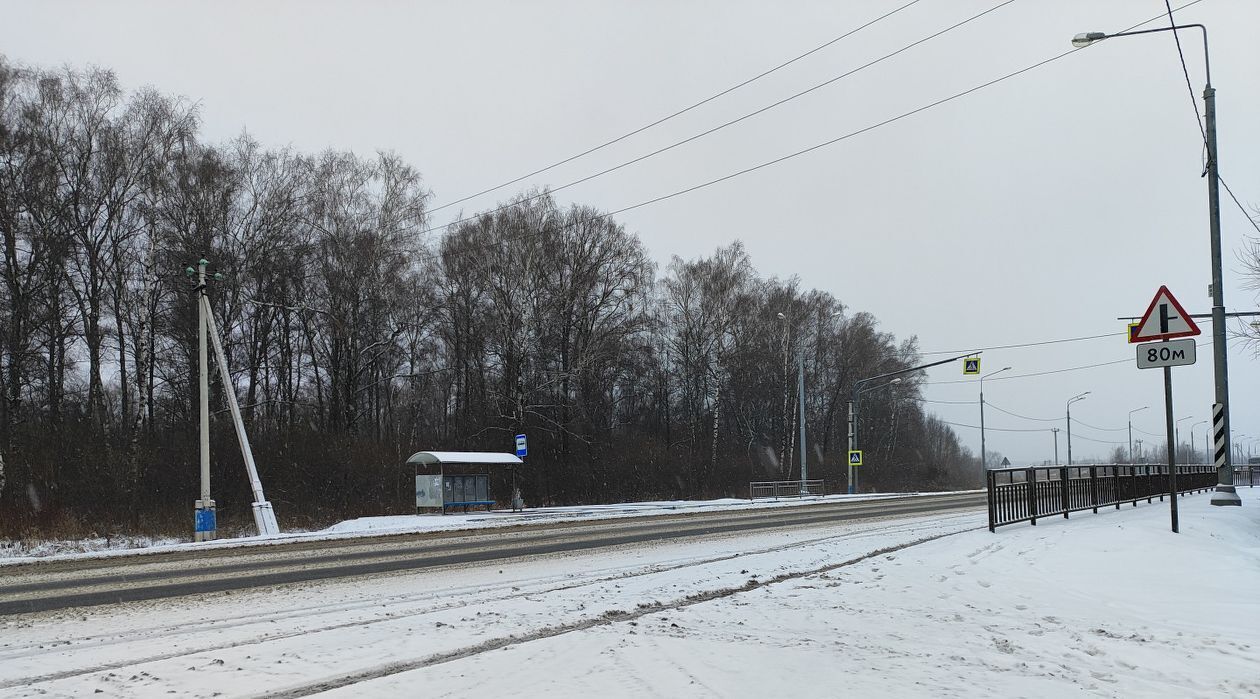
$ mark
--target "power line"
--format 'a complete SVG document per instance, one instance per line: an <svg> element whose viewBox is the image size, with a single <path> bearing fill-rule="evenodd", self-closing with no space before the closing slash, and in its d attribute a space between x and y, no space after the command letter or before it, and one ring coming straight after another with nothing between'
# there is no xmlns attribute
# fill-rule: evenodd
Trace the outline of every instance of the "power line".
<svg viewBox="0 0 1260 699"><path fill-rule="evenodd" d="M1195 94L1188 71L1186 62L1179 37L1179 33L1176 27L1176 23L1173 17L1173 9L1171 6L1171 0L1165 0L1167 14L1174 38L1190 99L1192 108L1198 121L1200 133L1206 146L1206 130L1203 123L1202 117L1199 111Z"/></svg>
<svg viewBox="0 0 1260 699"><path fill-rule="evenodd" d="M1218 171L1217 178L1221 185L1229 195L1231 199L1243 214L1245 219L1260 233L1260 223L1258 223L1239 201L1223 178L1219 173L1219 166Z"/></svg>
<svg viewBox="0 0 1260 699"><path fill-rule="evenodd" d="M1133 361L1131 358L1112 361L1045 371L990 378L989 381L1002 381L1043 376L1121 364ZM975 380L948 380L944 381L932 381L922 382L917 385L973 384ZM1196 347L1203 347L1211 344L1211 340L1196 343Z"/></svg>
<svg viewBox="0 0 1260 699"><path fill-rule="evenodd" d="M1065 419L1061 417L1049 418L1040 418L1028 416L1004 409L990 402L986 401L986 406L998 410L998 411L1017 418L1031 421L1046 422L1059 422ZM1124 431L1128 428L1100 428L1081 421L1078 419L1073 421L1084 427L1095 430L1104 432L1115 431ZM986 430L991 428L985 427Z"/></svg>
<svg viewBox="0 0 1260 699"><path fill-rule="evenodd" d="M1080 341L1104 338L1112 338L1126 335L1126 332L1113 332L1103 334L1024 343L948 351L919 352L920 355L958 354L959 353L1021 348Z"/></svg>
<svg viewBox="0 0 1260 699"><path fill-rule="evenodd" d="M985 426L985 431L1028 433L1053 432L1051 428L1024 429L1004 428L1000 428ZM1079 439L1092 442L1104 444L1119 445L1126 444L1126 442L1113 441L1096 439L1079 435L1074 435L1074 439ZM964 427L979 430L980 426L974 425L947 421L938 419L941 423L955 427Z"/></svg>
<svg viewBox="0 0 1260 699"><path fill-rule="evenodd" d="M1127 427L1123 428L1099 428L1077 419L1075 422L1087 428L1105 432L1122 432L1127 430Z"/></svg>
<svg viewBox="0 0 1260 699"><path fill-rule="evenodd" d="M1195 115L1201 137L1203 140L1205 151L1207 146L1206 130L1203 122L1203 118L1198 108L1198 104L1194 89L1189 75L1187 65L1179 38L1179 33L1176 27L1170 0L1165 0L1169 22L1173 33L1183 73L1191 102L1192 110ZM1245 219L1260 233L1260 226L1257 222L1239 201L1220 174L1218 165L1217 179L1227 192L1235 204L1243 214Z"/></svg>
<svg viewBox="0 0 1260 699"><path fill-rule="evenodd" d="M986 431L1031 433L1032 432L1051 432L1051 428L1024 429L1006 428L1001 428L985 426ZM956 423L937 419L944 424L957 427L964 427L979 430L979 426L961 423Z"/></svg>
<svg viewBox="0 0 1260 699"><path fill-rule="evenodd" d="M795 152L695 185L615 210L585 218L555 229L551 229L505 238L495 243L495 247L535 237L545 233L556 232L612 217L616 215L691 193L812 152L896 122L979 91L1031 71L1087 48L1072 49L1006 74L994 79L884 120ZM447 256L467 255L481 250L472 248L448 252ZM1143 21L1120 31L1128 31L1161 18L1163 14ZM1204 0L1192 0L1176 9L1183 9ZM434 260L442 258L441 254L420 258L424 260Z"/></svg>
<svg viewBox="0 0 1260 699"><path fill-rule="evenodd" d="M913 401L925 403L941 404L964 405L977 405L979 401L957 401L935 400L918 397L909 399Z"/></svg>
<svg viewBox="0 0 1260 699"><path fill-rule="evenodd" d="M1078 434L1073 436L1073 438L1097 443L1115 445L1121 445L1128 443L1124 441L1115 441L1095 439Z"/></svg>
<svg viewBox="0 0 1260 699"><path fill-rule="evenodd" d="M1131 361L1130 358L1106 362L1065 368L1061 369L991 378L990 381L1009 380L1035 377L1108 366L1125 363ZM944 381L934 381L922 382L918 385L972 384L974 380L948 380Z"/></svg>
<svg viewBox="0 0 1260 699"><path fill-rule="evenodd" d="M1022 419L1033 421L1048 422L1057 422L1063 419L1061 418L1038 418L1022 415L1002 408L990 402L986 401L986 405L1008 415Z"/></svg>
<svg viewBox="0 0 1260 699"><path fill-rule="evenodd" d="M448 228L477 218L484 215L492 215L510 209L611 173L699 139L763 113L845 78L973 21L1016 0L1004 0L1003 2L935 33L906 45L899 49L790 96L684 139L600 171L487 211L463 217L442 225L426 229L421 235Z"/></svg>
<svg viewBox="0 0 1260 699"><path fill-rule="evenodd" d="M797 56L775 66L722 91L638 128L591 148L511 180L431 209L430 213L450 207L476 197L493 192L568 163L617 143L686 113L748 85L830 46L903 10L916 4L921 0L913 0L864 24Z"/></svg>

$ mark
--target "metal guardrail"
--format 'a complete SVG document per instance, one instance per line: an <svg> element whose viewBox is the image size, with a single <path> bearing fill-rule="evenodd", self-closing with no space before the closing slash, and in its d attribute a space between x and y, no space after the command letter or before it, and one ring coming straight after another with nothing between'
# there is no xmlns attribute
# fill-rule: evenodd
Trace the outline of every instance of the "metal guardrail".
<svg viewBox="0 0 1260 699"><path fill-rule="evenodd" d="M749 482L749 499L766 498L778 499L784 497L820 496L825 494L825 485L823 480L798 480Z"/></svg>
<svg viewBox="0 0 1260 699"><path fill-rule="evenodd" d="M1260 481L1260 468L1246 467L1234 469L1234 486L1246 485L1249 487L1255 487Z"/></svg>
<svg viewBox="0 0 1260 699"><path fill-rule="evenodd" d="M1168 465L1104 465L997 469L986 472L986 487L988 498L989 530L993 531L999 526L1027 521L1035 526L1037 518L1058 515L1068 518L1070 513L1090 509L1096 513L1099 507L1113 505L1118 510L1123 502L1135 505L1143 498L1150 502L1157 497L1162 501L1169 491ZM1182 494L1214 489L1218 481L1216 468L1211 465L1181 465L1176 467L1177 491ZM1247 468L1246 485L1252 485L1255 479ZM1239 474L1240 469L1235 469L1235 484L1240 485Z"/></svg>

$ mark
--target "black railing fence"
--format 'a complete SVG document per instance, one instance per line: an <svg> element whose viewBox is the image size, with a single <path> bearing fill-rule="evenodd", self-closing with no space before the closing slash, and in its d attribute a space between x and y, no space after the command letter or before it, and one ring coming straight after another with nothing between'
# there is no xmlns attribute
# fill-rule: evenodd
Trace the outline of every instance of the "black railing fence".
<svg viewBox="0 0 1260 699"><path fill-rule="evenodd" d="M1035 525L1037 518L1060 515L1067 519L1070 513L1089 509L1096 513L1099 507L1113 506L1118 510L1123 503L1132 503L1135 507L1139 500L1163 499L1170 491L1168 465L1111 465L1068 466L1000 469L986 471L986 483L990 532L1000 526L1027 521ZM1214 489L1218 481L1216 468L1211 465L1178 465L1176 469L1176 490L1182 494ZM1251 469L1235 469L1235 485L1253 485Z"/></svg>

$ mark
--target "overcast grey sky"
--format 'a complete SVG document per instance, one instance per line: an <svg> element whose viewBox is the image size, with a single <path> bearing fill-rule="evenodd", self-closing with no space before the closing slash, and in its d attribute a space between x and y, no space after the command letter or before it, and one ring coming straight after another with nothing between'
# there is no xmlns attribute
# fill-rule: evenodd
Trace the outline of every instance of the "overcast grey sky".
<svg viewBox="0 0 1260 699"><path fill-rule="evenodd" d="M1074 457L1103 457L1125 437L1127 411L1149 404L1134 420L1135 437L1161 442L1162 436L1162 372L1138 370L1117 316L1140 314L1163 283L1193 312L1210 311L1206 181L1200 177L1202 147L1172 34L1109 40L978 92L780 164L617 217L639 234L658 261L703 255L736 238L744 240L759 271L832 292L854 310L872 311L898 337L916 335L927 352L1116 333L1114 338L983 353L984 371L1014 367L986 383L988 446L1019 464L1050 459L1067 398L1091 390L1073 409ZM696 1L276 2L16 2L0 0L0 51L18 62L45 65L93 63L114 69L129 88L147 84L200 101L206 138L220 141L247 129L263 143L303 149L396 150L422 171L438 206L538 168L655 120L853 29L909 0L798 2ZM1163 0L1017 0L977 20L832 85L686 146L559 193L558 200L619 209L847 134L1064 52L1078 31L1118 31L1164 12ZM528 180L528 184L558 186L714 126L852 69L993 6L1001 0L923 0L763 80L614 146ZM1204 0L1176 14L1179 21L1207 24L1218 105L1221 173L1245 205L1260 204L1259 4L1250 0ZM977 393L977 385L953 365L931 371L928 410L951 422L978 425ZM1185 441L1188 427L1211 416L1211 346L1204 345L1196 366L1174 370L1175 407ZM1253 356L1237 348L1229 354L1234 432L1260 437L1259 369ZM1251 226L1232 202L1222 199L1228 310L1255 310L1236 259ZM1202 41L1190 32L1181 37L1197 99L1204 82ZM525 183L461 204L466 212L488 207L525 187ZM1022 375L1121 360L1120 364L1032 377ZM957 427L965 443L978 451L978 431ZM461 207L440 211L435 223L448 222Z"/></svg>

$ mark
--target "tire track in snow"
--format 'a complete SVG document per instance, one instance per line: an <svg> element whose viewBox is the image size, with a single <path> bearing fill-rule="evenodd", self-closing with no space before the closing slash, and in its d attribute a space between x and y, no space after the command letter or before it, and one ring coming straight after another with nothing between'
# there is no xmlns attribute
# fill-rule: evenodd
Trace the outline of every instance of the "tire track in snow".
<svg viewBox="0 0 1260 699"><path fill-rule="evenodd" d="M205 653L265 644L306 635L401 621L458 609L595 586L605 583L652 576L689 568L698 568L739 558L744 559L841 540L852 541L907 533L923 528L925 524L938 525L976 516L972 513L945 515L932 520L895 524L904 517L890 517L866 521L861 530L821 536L715 556L689 557L667 564L656 562L636 568L606 569L590 577L569 575L560 580L551 575L535 580L532 587L518 580L495 586L492 592L509 588L512 592L426 607L413 611L287 631L268 631L252 638L189 648L36 676L0 681L0 689L46 683ZM106 641L95 635L69 640L90 645L90 651L105 645L117 645L183 636L204 636L206 632L258 626L270 627L273 622L287 619L329 615L392 604L449 598L451 589L434 592L428 591L411 595L388 595L355 602L313 606L298 610L288 609L261 615L243 615L201 625L192 633L184 624L130 630ZM44 642L0 652L0 659L14 659L74 649L65 647L51 648ZM825 568L767 578L766 584L829 570ZM585 622L612 623L620 619L598 617ZM639 610L653 610L649 606L636 609L632 618L640 616ZM622 548L633 549L654 544L634 544ZM472 591L485 592L485 586L472 586ZM657 610L671 608L670 603L660 603ZM727 534L720 538L738 538L740 534Z"/></svg>
<svg viewBox="0 0 1260 699"><path fill-rule="evenodd" d="M273 699L298 699L406 672L465 659L511 646L634 620L656 613L682 609L706 602L729 597L786 581L822 574L853 565L884 555L970 531L978 531L986 527L980 526L930 536L868 552L839 562L804 571L786 573L764 580L751 579L743 585L701 592L669 602L640 603L633 611L612 610L594 618L548 627L526 634L502 637L464 648L430 655L415 660L389 663L291 688L268 692L258 696Z"/></svg>

